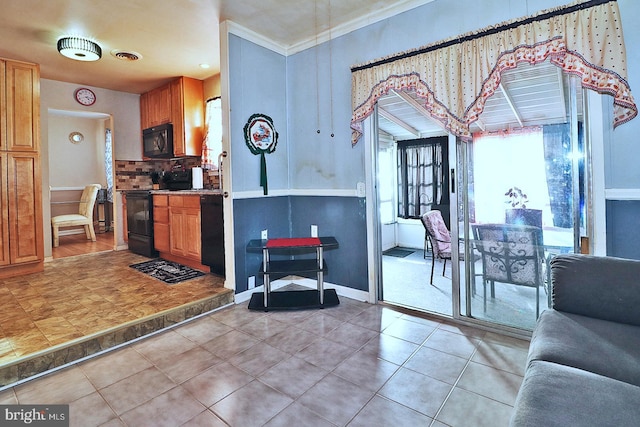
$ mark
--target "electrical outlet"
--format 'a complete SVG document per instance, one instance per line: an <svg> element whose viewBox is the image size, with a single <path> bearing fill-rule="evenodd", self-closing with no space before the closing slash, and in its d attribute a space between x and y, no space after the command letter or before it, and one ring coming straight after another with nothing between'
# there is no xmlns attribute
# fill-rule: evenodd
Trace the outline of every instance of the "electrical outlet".
<svg viewBox="0 0 640 427"><path fill-rule="evenodd" d="M252 276L248 277L248 289L254 289L255 287L255 276Z"/></svg>
<svg viewBox="0 0 640 427"><path fill-rule="evenodd" d="M314 224L315 225L311 225L311 237L315 237L314 238L318 237L318 226Z"/></svg>
<svg viewBox="0 0 640 427"><path fill-rule="evenodd" d="M267 240L268 238L268 230L264 229L266 230L262 230L261 235L261 239L263 240Z"/></svg>

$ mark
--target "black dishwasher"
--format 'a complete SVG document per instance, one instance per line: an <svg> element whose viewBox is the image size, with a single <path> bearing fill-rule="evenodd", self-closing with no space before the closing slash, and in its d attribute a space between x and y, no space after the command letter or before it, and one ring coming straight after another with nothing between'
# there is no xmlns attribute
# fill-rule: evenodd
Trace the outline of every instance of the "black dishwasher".
<svg viewBox="0 0 640 427"><path fill-rule="evenodd" d="M202 264L210 267L211 273L225 277L224 231L223 208L222 195L201 195L200 199L201 211L201 238Z"/></svg>
<svg viewBox="0 0 640 427"><path fill-rule="evenodd" d="M153 258L159 254L154 248L153 225L153 212L151 191L146 190L126 191L126 203L128 235L128 246L130 251L142 255Z"/></svg>

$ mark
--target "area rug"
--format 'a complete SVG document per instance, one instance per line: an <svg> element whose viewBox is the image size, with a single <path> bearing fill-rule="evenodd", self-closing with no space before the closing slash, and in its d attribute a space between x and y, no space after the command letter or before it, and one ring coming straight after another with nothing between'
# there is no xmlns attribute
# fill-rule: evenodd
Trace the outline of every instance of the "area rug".
<svg viewBox="0 0 640 427"><path fill-rule="evenodd" d="M133 268L156 279L160 280L171 285L176 284L191 279L205 275L205 273L177 263L158 258L153 260L130 265Z"/></svg>
<svg viewBox="0 0 640 427"><path fill-rule="evenodd" d="M383 252L383 255L391 256L396 257L403 258L415 252L414 250L404 249L396 247L387 250Z"/></svg>

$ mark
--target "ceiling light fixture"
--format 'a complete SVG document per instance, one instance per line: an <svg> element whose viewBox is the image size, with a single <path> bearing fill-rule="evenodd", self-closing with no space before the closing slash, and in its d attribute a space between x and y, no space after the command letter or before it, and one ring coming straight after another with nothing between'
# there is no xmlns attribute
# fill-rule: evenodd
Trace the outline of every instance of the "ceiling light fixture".
<svg viewBox="0 0 640 427"><path fill-rule="evenodd" d="M59 39L57 43L57 49L59 53L68 58L81 61L95 61L100 59L102 55L102 50L98 44L86 38L74 36L67 36Z"/></svg>

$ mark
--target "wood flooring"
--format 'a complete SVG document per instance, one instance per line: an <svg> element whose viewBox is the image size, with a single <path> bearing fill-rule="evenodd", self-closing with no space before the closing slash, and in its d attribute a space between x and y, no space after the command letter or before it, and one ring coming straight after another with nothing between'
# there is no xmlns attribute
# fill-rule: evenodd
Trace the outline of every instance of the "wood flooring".
<svg viewBox="0 0 640 427"><path fill-rule="evenodd" d="M80 234L64 235L60 236L59 241L59 247L52 247L52 257L56 259L80 255L114 250L115 246L114 237L114 231L102 233L96 233L96 242L87 239L85 233Z"/></svg>
<svg viewBox="0 0 640 427"><path fill-rule="evenodd" d="M175 316L175 311L222 296L225 301L233 301L233 291L223 287L225 279L209 274L170 286L128 266L132 264L149 260L149 258L127 251L113 251L113 232L97 235L97 242L87 241L85 235L64 236L60 241L60 246L54 249L53 260L46 262L43 272L0 280L0 304L3 308L0 312L0 370L11 364L75 342L82 341L119 327L147 322L155 316Z"/></svg>

